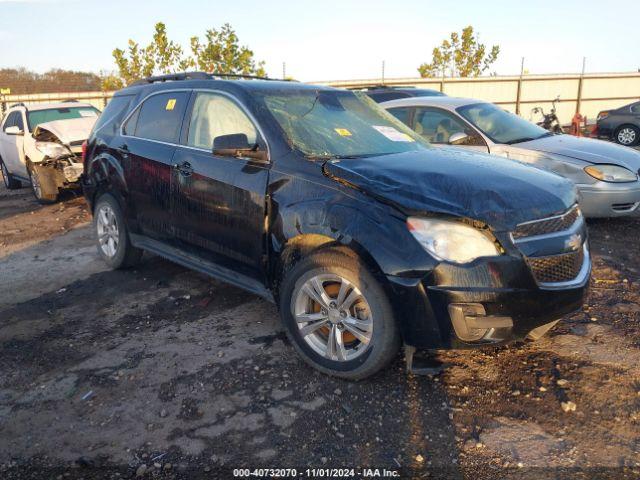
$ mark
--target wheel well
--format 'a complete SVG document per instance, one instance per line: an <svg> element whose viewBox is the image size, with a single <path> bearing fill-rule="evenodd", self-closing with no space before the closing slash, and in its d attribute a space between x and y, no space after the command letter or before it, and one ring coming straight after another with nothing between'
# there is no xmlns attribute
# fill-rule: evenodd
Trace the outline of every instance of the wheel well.
<svg viewBox="0 0 640 480"><path fill-rule="evenodd" d="M377 278L381 275L381 270L379 266L368 252L353 240L350 244L344 244L335 239L328 236L317 234L303 234L295 237L288 241L278 257L273 263L271 270L271 287L277 301L278 299L279 287L286 274L302 259L316 252L327 249L336 250L348 256L360 259L367 267L372 274Z"/></svg>

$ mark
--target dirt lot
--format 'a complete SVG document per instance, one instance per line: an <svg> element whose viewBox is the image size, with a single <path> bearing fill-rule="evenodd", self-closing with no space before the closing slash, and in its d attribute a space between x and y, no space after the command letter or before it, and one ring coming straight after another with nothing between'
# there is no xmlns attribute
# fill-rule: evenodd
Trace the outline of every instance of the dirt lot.
<svg viewBox="0 0 640 480"><path fill-rule="evenodd" d="M400 356L390 369L366 382L350 383L328 378L305 366L284 339L275 307L259 298L149 255L137 270L109 272L96 258L83 199L70 197L63 203L39 208L27 189L11 192L0 189L0 478L171 478L232 478L232 467L388 468L414 478L640 478L640 291L639 220L600 221L589 224L595 269L588 303L540 342L482 351L438 353L437 359L447 365L443 373L434 377L407 376Z"/></svg>

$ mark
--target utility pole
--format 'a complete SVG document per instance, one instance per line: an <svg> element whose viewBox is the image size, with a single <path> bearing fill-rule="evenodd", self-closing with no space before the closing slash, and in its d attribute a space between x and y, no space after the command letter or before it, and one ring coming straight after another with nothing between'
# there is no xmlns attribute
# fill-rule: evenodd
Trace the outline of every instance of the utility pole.
<svg viewBox="0 0 640 480"><path fill-rule="evenodd" d="M583 57L581 74L579 80L578 86L578 90L576 106L576 112L574 113L579 113L581 108L582 97L583 83L586 65L586 57Z"/></svg>
<svg viewBox="0 0 640 480"><path fill-rule="evenodd" d="M517 88L516 107L516 114L520 115L520 111L521 95L523 78L524 70L524 65L525 57L521 57L521 65L520 76L518 80Z"/></svg>
<svg viewBox="0 0 640 480"><path fill-rule="evenodd" d="M286 62L283 62L282 65L282 78L283 80L286 79Z"/></svg>
<svg viewBox="0 0 640 480"><path fill-rule="evenodd" d="M382 85L384 85L385 81L385 62L383 59L382 64Z"/></svg>

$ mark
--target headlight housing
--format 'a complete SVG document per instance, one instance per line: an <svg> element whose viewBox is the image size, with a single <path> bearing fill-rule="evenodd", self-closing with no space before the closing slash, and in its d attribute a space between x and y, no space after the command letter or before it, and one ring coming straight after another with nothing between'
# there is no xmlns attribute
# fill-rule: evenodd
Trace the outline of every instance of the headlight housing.
<svg viewBox="0 0 640 480"><path fill-rule="evenodd" d="M476 228L460 222L446 220L411 217L407 219L407 225L411 233L427 252L439 260L444 260L455 263L461 264L470 262L479 257L501 255L500 251L494 240Z"/></svg>
<svg viewBox="0 0 640 480"><path fill-rule="evenodd" d="M52 142L43 142L37 141L35 144L35 148L46 156L50 158L56 158L58 157L72 155L72 153L64 146L60 144Z"/></svg>
<svg viewBox="0 0 640 480"><path fill-rule="evenodd" d="M632 182L637 180L637 175L633 172L621 166L608 164L600 164L596 165L592 165L584 168L584 171L589 175L599 180L606 182L615 183Z"/></svg>

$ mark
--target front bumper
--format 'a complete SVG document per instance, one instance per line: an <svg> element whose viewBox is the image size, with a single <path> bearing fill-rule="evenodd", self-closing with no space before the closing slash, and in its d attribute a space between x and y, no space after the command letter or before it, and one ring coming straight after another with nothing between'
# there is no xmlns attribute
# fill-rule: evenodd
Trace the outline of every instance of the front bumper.
<svg viewBox="0 0 640 480"><path fill-rule="evenodd" d="M396 318L401 318L400 326L405 344L421 349L450 348L471 348L486 345L496 345L524 339L533 330L556 320L582 307L587 290L591 268L589 256L585 257L584 268L574 282L561 288L544 288L538 285L524 259L516 256L505 255L477 260L468 266L441 264L422 279L410 279L388 276L393 294ZM487 331L476 340L463 340L454 326L455 306L472 306L463 310L470 319L469 328L482 327L485 321ZM482 315L475 316L473 310L481 306Z"/></svg>
<svg viewBox="0 0 640 480"><path fill-rule="evenodd" d="M602 182L598 182L592 185L579 185L577 186L580 197L579 205L584 215L591 218L602 217L637 216L640 215L640 187L639 182L622 183L618 184Z"/></svg>

